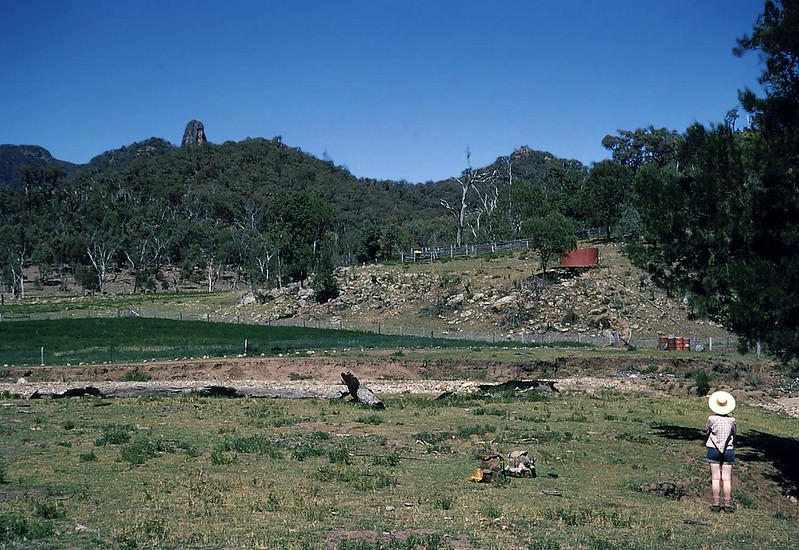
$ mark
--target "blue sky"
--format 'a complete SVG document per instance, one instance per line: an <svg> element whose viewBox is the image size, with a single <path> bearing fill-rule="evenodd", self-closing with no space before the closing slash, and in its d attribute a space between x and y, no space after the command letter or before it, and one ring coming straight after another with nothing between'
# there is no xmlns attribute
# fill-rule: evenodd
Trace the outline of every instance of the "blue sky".
<svg viewBox="0 0 799 550"><path fill-rule="evenodd" d="M43 145L57 158L81 164L102 152L154 136L179 144L186 122L201 119L212 143L280 135L285 143L348 168L355 176L420 182L456 176L466 167L466 148L471 151L471 166L483 166L523 145L589 164L609 156L600 143L605 134L652 125L681 131L694 122L719 122L736 103L739 88L756 88L761 69L757 55L733 56L734 39L750 32L763 5L757 0L474 1L470 0L206 1L29 0L5 3L0 21L0 143Z"/></svg>

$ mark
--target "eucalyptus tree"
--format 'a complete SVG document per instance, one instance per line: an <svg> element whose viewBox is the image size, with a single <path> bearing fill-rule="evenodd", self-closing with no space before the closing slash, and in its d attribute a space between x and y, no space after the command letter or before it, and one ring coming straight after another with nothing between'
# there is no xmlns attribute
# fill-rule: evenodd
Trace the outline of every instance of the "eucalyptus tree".
<svg viewBox="0 0 799 550"><path fill-rule="evenodd" d="M518 179L511 185L505 186L500 190L497 202L497 207L493 213L493 224L500 238L512 240L525 237L524 230L525 224L528 220L542 217L552 209L544 191L540 186L532 184L524 180Z"/></svg>
<svg viewBox="0 0 799 550"><path fill-rule="evenodd" d="M285 277L290 281L302 281L312 272L317 265L322 249L323 240L332 226L334 216L331 206L313 193L303 191L279 192L269 204L266 229L276 242L278 283L281 287Z"/></svg>
<svg viewBox="0 0 799 550"><path fill-rule="evenodd" d="M675 131L664 128L656 128L649 126L632 131L626 130L619 130L617 136L607 135L602 141L602 145L611 152L614 160L629 167L634 173L646 165L652 163L660 167L665 167L675 160L679 144L679 134Z"/></svg>
<svg viewBox="0 0 799 550"><path fill-rule="evenodd" d="M458 203L451 203L448 199L444 198L439 199L440 204L449 212L454 219L456 228L455 241L455 245L458 247L462 246L464 230L467 224L467 216L470 212L470 206L472 203L471 195L475 194L475 188L490 179L489 174L474 169L471 165L470 159L471 155L470 151L467 147L466 153L467 167L460 176L451 179L460 186L460 195Z"/></svg>
<svg viewBox="0 0 799 550"><path fill-rule="evenodd" d="M562 214L557 212L549 212L543 216L530 218L523 223L523 230L526 236L530 239L531 247L538 252L542 274L546 277L547 270L553 258L558 257L564 252L574 249L577 244L577 237L573 221Z"/></svg>

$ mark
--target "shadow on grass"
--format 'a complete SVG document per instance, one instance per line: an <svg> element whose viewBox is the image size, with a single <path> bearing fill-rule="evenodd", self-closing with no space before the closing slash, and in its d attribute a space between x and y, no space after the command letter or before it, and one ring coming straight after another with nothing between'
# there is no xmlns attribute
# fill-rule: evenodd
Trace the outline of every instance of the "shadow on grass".
<svg viewBox="0 0 799 550"><path fill-rule="evenodd" d="M738 435L735 440L736 452L736 459L747 462L758 462L771 463L775 469L775 474L768 476L781 487L785 496L799 496L799 446L799 439L779 436L754 430ZM706 439L704 431L696 428L672 425L662 425L653 427L654 435L670 439L702 442Z"/></svg>

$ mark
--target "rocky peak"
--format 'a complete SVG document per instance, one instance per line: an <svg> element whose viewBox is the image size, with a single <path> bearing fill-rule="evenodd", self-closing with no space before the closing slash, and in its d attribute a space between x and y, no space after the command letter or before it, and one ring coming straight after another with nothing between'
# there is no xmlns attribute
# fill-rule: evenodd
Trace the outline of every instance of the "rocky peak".
<svg viewBox="0 0 799 550"><path fill-rule="evenodd" d="M204 127L203 123L197 120L191 120L186 126L183 137L182 142L183 147L207 144L208 142L204 131Z"/></svg>
<svg viewBox="0 0 799 550"><path fill-rule="evenodd" d="M524 157L529 156L536 152L529 147L525 145L526 146L522 146L511 153L511 157Z"/></svg>

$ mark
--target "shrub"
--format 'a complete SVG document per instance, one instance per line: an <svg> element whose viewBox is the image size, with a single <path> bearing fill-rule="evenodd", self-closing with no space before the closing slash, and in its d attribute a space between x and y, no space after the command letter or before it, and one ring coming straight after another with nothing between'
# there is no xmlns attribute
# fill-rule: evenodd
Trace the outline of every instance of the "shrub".
<svg viewBox="0 0 799 550"><path fill-rule="evenodd" d="M375 455L372 459L372 464L376 466L387 466L394 467L398 466L401 460L401 456L397 452L386 455Z"/></svg>
<svg viewBox="0 0 799 550"><path fill-rule="evenodd" d="M280 444L257 434L252 436L247 436L239 437L227 440L222 444L221 450L247 454L251 453L255 453L268 456L277 459L282 458L283 454Z"/></svg>
<svg viewBox="0 0 799 550"><path fill-rule="evenodd" d="M351 464L351 459L349 451L346 447L339 447L339 448L328 451L328 458L331 463Z"/></svg>
<svg viewBox="0 0 799 550"><path fill-rule="evenodd" d="M59 505L57 501L53 500L42 500L34 502L33 509L35 516L45 519L56 519L63 518L65 514L64 510Z"/></svg>
<svg viewBox="0 0 799 550"><path fill-rule="evenodd" d="M134 430L133 427L124 425L110 425L104 428L102 436L95 441L95 446L102 446L112 444L121 444L128 443L131 439L131 435Z"/></svg>
<svg viewBox="0 0 799 550"><path fill-rule="evenodd" d="M228 465L232 464L237 461L235 455L229 454L219 448L211 450L210 458L213 465Z"/></svg>
<svg viewBox="0 0 799 550"><path fill-rule="evenodd" d="M292 454L292 458L298 461L303 461L308 458L323 456L328 452L317 447L305 444L303 444L293 449Z"/></svg>
<svg viewBox="0 0 799 550"><path fill-rule="evenodd" d="M22 539L39 539L48 537L53 534L53 528L49 522L35 521L31 521L24 517L18 514L0 512L0 542L4 542Z"/></svg>
<svg viewBox="0 0 799 550"><path fill-rule="evenodd" d="M707 395L710 389L711 376L707 372L703 370L704 371L698 371L695 375L695 381L698 395L703 396Z"/></svg>
<svg viewBox="0 0 799 550"><path fill-rule="evenodd" d="M454 498L449 496L441 496L436 501L436 507L442 510L451 510L454 503Z"/></svg>
<svg viewBox="0 0 799 550"><path fill-rule="evenodd" d="M141 439L123 447L121 453L121 459L134 465L140 465L145 463L149 459L157 456L158 446L148 439Z"/></svg>
<svg viewBox="0 0 799 550"><path fill-rule="evenodd" d="M325 261L315 275L312 286L315 293L315 298L318 304L323 304L338 297L340 293L338 282L331 266Z"/></svg>
<svg viewBox="0 0 799 550"><path fill-rule="evenodd" d="M97 457L94 451L89 451L91 452L80 454L78 459L82 462L93 462L97 460Z"/></svg>
<svg viewBox="0 0 799 550"><path fill-rule="evenodd" d="M361 423L373 425L380 425L383 421L382 417L378 415L369 415L371 416L361 417L356 420Z"/></svg>

